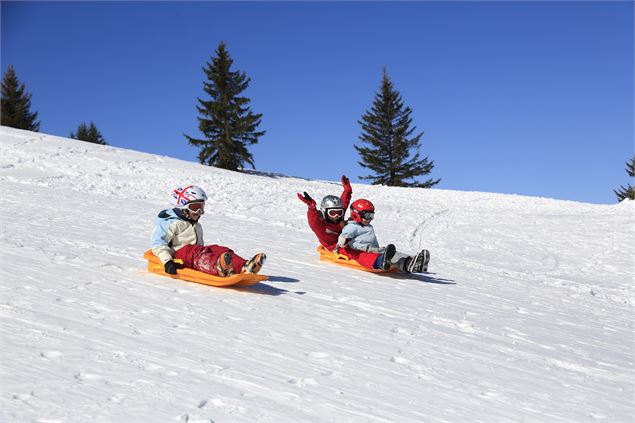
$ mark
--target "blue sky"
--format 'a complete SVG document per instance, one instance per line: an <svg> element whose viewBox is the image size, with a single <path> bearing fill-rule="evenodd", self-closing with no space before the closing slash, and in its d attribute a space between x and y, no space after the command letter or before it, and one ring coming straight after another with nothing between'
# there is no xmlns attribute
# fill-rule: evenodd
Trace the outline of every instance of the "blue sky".
<svg viewBox="0 0 635 423"><path fill-rule="evenodd" d="M1 64L3 74L11 63L32 96L32 110L39 111L42 132L67 137L82 122L93 121L111 145L196 161L198 150L188 144L182 133L198 136L196 97L204 97L202 68L223 40L234 61L234 69L246 72L253 81L245 94L252 99L252 111L264 114L260 129L268 131L252 149L257 169L314 179L335 180L345 173L355 182L368 171L359 166L354 144L359 144L360 126L357 122L370 107L380 85L383 66L413 114L414 125L423 132L421 153L435 162L431 177L443 179L435 188L522 194L597 203L615 203L614 189L629 182L624 166L634 151L633 2L182 2L1 2Z"/></svg>

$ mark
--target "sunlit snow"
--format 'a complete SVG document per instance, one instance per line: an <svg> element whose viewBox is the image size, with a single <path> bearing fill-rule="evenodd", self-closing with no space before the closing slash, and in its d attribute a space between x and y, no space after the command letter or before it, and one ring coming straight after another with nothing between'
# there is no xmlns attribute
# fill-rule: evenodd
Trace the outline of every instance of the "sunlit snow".
<svg viewBox="0 0 635 423"><path fill-rule="evenodd" d="M306 207L295 195L305 190L316 198L342 192L339 182L313 181L273 174L231 172L165 157L0 127L2 211L0 326L0 422L356 422L632 422L635 418L633 303L635 240L634 202L599 205L500 194L382 187L353 184L353 198L368 198L376 204L375 228L381 244L393 242L400 251L415 252L425 247L433 253L428 274L407 277L375 275L318 261L317 241L306 223ZM171 189L190 182L204 187L210 198L202 223L206 242L227 245L245 257L264 250L269 256L263 271L270 279L251 288L226 289L181 282L148 273L142 254L148 248L154 216L167 205Z"/></svg>

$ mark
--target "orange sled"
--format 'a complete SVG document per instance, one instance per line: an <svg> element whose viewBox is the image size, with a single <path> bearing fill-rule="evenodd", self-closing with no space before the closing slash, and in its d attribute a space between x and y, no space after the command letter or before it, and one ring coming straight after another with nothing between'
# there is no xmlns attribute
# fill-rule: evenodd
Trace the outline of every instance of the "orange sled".
<svg viewBox="0 0 635 423"><path fill-rule="evenodd" d="M397 268L393 265L390 270L374 269L367 268L358 263L356 260L349 259L347 256L337 253L332 252L328 250L321 245L317 246L317 251L320 255L320 260L324 261L328 261L342 266L345 266L364 271L375 273L381 273L396 272Z"/></svg>
<svg viewBox="0 0 635 423"><path fill-rule="evenodd" d="M250 273L237 274L226 277L215 276L188 268L184 268L178 269L176 275L172 275L164 272L164 267L159 258L154 255L150 249L144 253L144 258L148 259L148 271L160 275L182 280L206 285L219 287L230 286L236 286L241 287L254 285L261 281L267 280L269 276ZM181 260L175 259L174 262L182 264Z"/></svg>

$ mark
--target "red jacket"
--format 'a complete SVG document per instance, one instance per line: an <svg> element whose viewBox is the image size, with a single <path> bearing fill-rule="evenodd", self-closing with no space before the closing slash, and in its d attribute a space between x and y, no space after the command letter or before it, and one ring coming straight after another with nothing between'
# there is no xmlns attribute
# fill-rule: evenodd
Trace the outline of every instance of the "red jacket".
<svg viewBox="0 0 635 423"><path fill-rule="evenodd" d="M307 213L308 223L315 234L318 238L320 243L326 248L331 251L335 248L337 241L345 222L335 223L327 222L319 211L314 207L309 207ZM345 188L340 198L344 209L346 211L352 197L352 191Z"/></svg>

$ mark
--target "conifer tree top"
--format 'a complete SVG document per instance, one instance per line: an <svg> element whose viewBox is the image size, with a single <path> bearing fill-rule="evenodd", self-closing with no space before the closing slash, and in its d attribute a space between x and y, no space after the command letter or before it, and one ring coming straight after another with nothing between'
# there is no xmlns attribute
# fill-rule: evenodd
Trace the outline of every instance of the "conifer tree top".
<svg viewBox="0 0 635 423"><path fill-rule="evenodd" d="M38 112L30 112L31 104L31 94L27 92L24 83L20 83L13 65L9 65L3 77L1 89L2 98L1 103L1 125L38 132L41 124L37 120Z"/></svg>
<svg viewBox="0 0 635 423"><path fill-rule="evenodd" d="M248 150L248 146L256 144L266 132L256 130L261 122L262 114L254 114L249 106L250 99L242 94L248 87L251 81L244 72L231 69L233 61L226 48L225 43L221 41L216 49L216 56L212 57L203 69L206 79L203 83L204 92L208 95L208 99L198 98L199 130L203 135L202 139L185 135L189 143L201 149L198 157L200 163L232 170L241 170L245 164L255 167L252 154Z"/></svg>
<svg viewBox="0 0 635 423"><path fill-rule="evenodd" d="M420 158L421 139L423 132L413 135L417 128L412 123L412 110L404 104L401 94L396 90L384 66L380 89L376 94L370 110L366 112L358 122L361 126L363 133L358 137L362 142L362 146L354 145L361 158L359 163L362 167L372 170L372 174L359 177L370 181L374 184L380 184L392 186L417 187L430 187L439 183L440 179L435 180L429 179L423 182L418 182L416 178L429 174L434 166L433 162L426 157Z"/></svg>

